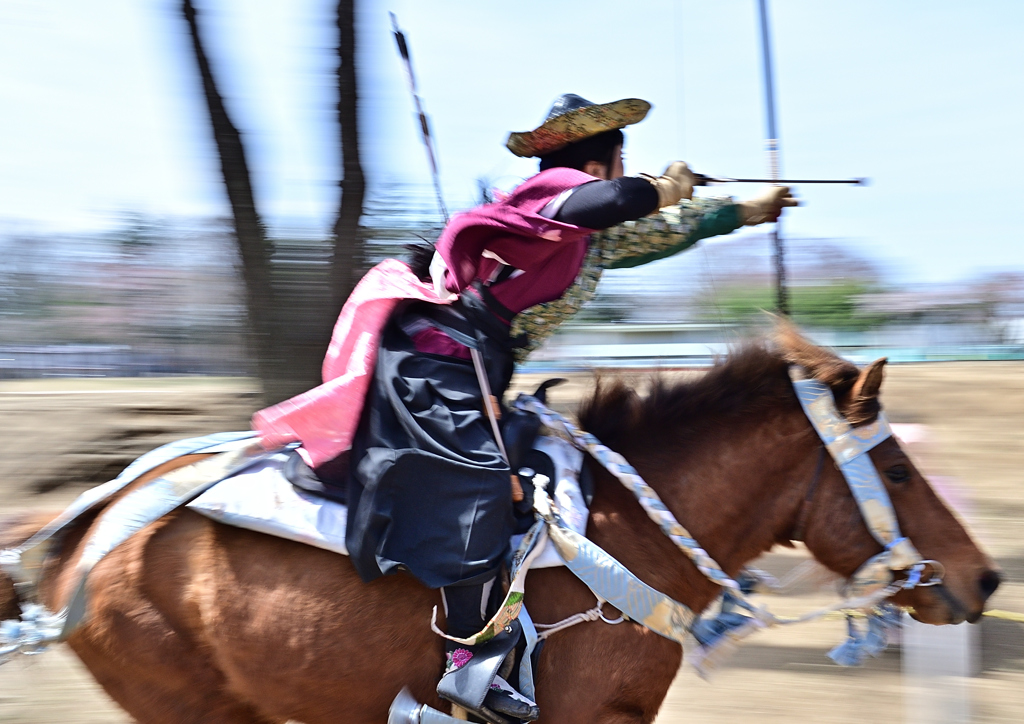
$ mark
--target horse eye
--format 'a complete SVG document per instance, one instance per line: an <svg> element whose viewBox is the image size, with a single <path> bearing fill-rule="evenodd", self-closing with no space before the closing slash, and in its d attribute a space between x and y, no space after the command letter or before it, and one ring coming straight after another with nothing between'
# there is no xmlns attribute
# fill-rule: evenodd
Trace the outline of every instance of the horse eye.
<svg viewBox="0 0 1024 724"><path fill-rule="evenodd" d="M894 484L900 484L908 482L911 476L908 468L904 465L896 465L885 470L885 473L889 480Z"/></svg>

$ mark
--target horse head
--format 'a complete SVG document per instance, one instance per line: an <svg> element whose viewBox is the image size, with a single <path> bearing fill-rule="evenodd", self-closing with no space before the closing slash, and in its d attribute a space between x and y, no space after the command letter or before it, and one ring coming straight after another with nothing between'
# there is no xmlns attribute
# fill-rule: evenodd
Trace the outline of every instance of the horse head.
<svg viewBox="0 0 1024 724"><path fill-rule="evenodd" d="M943 570L941 584L900 591L892 602L912 608L912 616L925 623L942 624L979 620L986 602L999 585L1000 577L992 560L978 548L965 528L938 495L895 437L887 438L868 453L891 501L902 535L908 538L925 559L939 562ZM805 499L799 518L804 526L800 536L816 559L844 577L852 575L865 561L882 551L882 546L869 531L848 484L835 464L826 464L815 487ZM778 336L779 349L788 361L799 366L831 388L840 412L855 428L872 424L881 412L881 391L886 360L881 358L861 370L828 351L811 344L789 327L783 327ZM924 573L939 575L938 570Z"/></svg>
<svg viewBox="0 0 1024 724"><path fill-rule="evenodd" d="M674 383L657 378L644 396L623 384L600 384L594 396L579 412L582 425L631 462L679 521L726 572L735 577L743 565L777 545L791 546L799 539L820 563L846 579L884 549L868 526L849 485L801 405L790 375L794 368L830 389L837 410L856 431L878 421L885 359L863 369L812 343L782 322L773 342L742 347L697 379ZM977 620L1001 580L992 560L984 554L916 467L895 438L889 437L868 452L890 499L899 529L923 557L942 564L923 571L924 578L943 576L940 584L901 590L893 602L913 608L913 615L921 621L938 624ZM702 610L719 592L646 518L629 493L603 470L598 472L587 535L605 547L642 578L695 610Z"/></svg>

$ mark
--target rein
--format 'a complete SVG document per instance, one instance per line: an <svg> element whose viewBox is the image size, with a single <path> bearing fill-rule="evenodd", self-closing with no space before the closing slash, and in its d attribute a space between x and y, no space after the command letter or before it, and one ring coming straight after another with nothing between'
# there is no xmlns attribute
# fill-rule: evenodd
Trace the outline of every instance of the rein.
<svg viewBox="0 0 1024 724"><path fill-rule="evenodd" d="M823 470L827 448L823 445L819 451L819 455L815 470L803 502L799 511L797 521L791 534L789 539L802 542L808 520L810 507L812 501Z"/></svg>

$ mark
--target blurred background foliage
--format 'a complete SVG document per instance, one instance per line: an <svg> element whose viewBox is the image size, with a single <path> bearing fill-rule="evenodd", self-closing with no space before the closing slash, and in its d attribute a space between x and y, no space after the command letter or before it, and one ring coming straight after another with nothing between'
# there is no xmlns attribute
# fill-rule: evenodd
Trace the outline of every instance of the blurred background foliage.
<svg viewBox="0 0 1024 724"><path fill-rule="evenodd" d="M884 315L863 312L857 301L876 290L866 282L841 281L794 286L789 289L791 316L801 326L849 331L861 331L877 326L885 321ZM731 322L747 322L764 311L773 309L775 292L774 288L766 285L752 286L734 284L721 289L717 299L709 300L708 306L718 306L722 319Z"/></svg>
<svg viewBox="0 0 1024 724"><path fill-rule="evenodd" d="M255 375L257 370L246 340L247 317L238 256L229 220L200 220L188 226L127 214L119 231L101 234L0 234L0 375L0 376L198 374ZM889 283L879 269L857 255L855 240L790 239L791 300L795 321L810 332L887 337L910 344L927 330L926 341L1018 346L1024 342L1024 279L1020 274L996 273L954 286L908 286ZM708 244L644 269L606 275L595 300L576 318L575 325L603 324L618 329L649 323L704 326L708 339L717 339L716 329L754 329L764 325L764 311L773 307L773 283L767 239L752 238ZM271 268L275 286L291 311L276 342L286 355L291 346L328 332L339 310L329 306L330 241L313 229L294 229L275 238ZM386 257L402 256L405 245L418 239L435 239L442 227L428 195L415 187L389 186L368 197L361 227L363 269Z"/></svg>

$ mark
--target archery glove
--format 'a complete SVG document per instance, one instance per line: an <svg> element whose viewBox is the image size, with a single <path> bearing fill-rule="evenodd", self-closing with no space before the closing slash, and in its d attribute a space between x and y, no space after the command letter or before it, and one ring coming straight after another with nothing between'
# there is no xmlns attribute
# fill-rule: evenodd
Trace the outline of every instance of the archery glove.
<svg viewBox="0 0 1024 724"><path fill-rule="evenodd" d="M785 186L768 186L757 196L749 200L738 203L740 219L743 224L752 226L767 222L773 222L777 221L785 207L794 207L799 205L799 201L792 196L789 188Z"/></svg>
<svg viewBox="0 0 1024 724"><path fill-rule="evenodd" d="M656 177L646 174L639 174L657 190L659 198L658 205L659 209L676 204L683 198L688 199L692 198L695 181L694 175L685 162L677 161L668 166L660 177Z"/></svg>

